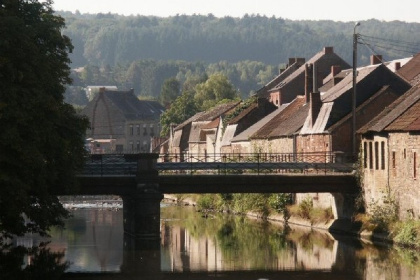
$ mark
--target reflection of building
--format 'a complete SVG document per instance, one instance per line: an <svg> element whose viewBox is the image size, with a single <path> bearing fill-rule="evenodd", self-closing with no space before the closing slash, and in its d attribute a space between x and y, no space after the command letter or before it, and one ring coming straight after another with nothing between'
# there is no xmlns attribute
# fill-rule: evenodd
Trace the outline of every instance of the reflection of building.
<svg viewBox="0 0 420 280"><path fill-rule="evenodd" d="M338 249L338 242L331 237L328 233L318 233L311 230L304 232L300 229L293 233L289 240L287 241L289 245L271 252L271 248L264 246L259 246L257 242L250 241L250 244L238 243L227 249L222 246L222 242L219 237L206 235L195 236L188 229L175 225L168 225L162 224L161 235L162 253L165 257L162 258L162 270L167 271L227 271L250 270L260 269L269 270L287 271L294 270L330 270L337 261L337 255L344 253ZM253 248L254 245L259 248Z"/></svg>
<svg viewBox="0 0 420 280"><path fill-rule="evenodd" d="M151 101L139 100L134 94L134 90L124 91L114 91L101 88L98 94L88 104L81 113L88 117L91 125L90 129L87 133L87 137L89 137L101 146L106 139L111 140L108 146L113 149L111 152L149 152L150 148L151 138L160 134L160 116L164 109L157 101ZM99 146L99 151L102 151Z"/></svg>

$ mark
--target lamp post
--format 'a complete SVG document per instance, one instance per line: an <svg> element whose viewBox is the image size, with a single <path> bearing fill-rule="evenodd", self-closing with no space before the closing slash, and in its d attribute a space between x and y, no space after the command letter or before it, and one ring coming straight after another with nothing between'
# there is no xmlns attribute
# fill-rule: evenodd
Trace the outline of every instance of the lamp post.
<svg viewBox="0 0 420 280"><path fill-rule="evenodd" d="M357 72L357 51L358 35L356 32L356 26L360 26L360 22L358 22L354 25L353 40L353 84L352 105L352 155L354 160L356 160L357 158L356 150L357 152L356 143L356 110L357 90L356 86Z"/></svg>

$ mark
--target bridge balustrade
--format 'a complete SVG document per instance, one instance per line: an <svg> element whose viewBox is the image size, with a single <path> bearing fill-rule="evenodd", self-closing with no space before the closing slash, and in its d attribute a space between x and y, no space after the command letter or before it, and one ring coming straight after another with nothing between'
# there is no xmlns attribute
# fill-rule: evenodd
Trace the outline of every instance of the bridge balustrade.
<svg viewBox="0 0 420 280"><path fill-rule="evenodd" d="M354 165L348 156L342 153L333 153L230 153L196 154L189 153L177 154L160 154L158 157L156 167L161 175L170 175L175 173L198 174L241 174L245 173L256 174L297 173L346 173L354 171ZM93 154L86 158L86 165L81 175L98 175L102 176L109 175L135 176L137 171L139 154Z"/></svg>

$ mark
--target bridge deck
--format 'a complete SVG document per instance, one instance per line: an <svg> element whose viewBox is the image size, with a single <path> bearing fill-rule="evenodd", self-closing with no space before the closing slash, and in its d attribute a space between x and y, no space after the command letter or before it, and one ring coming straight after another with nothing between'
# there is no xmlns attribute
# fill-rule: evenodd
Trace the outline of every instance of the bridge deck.
<svg viewBox="0 0 420 280"><path fill-rule="evenodd" d="M272 175L274 174L262 175L243 174L237 175L195 175L176 174L172 175L162 175L158 176L159 190L163 193L173 194L190 193L294 193L325 192L356 193L358 190L355 176L352 174L318 175L320 174L284 174ZM133 176L79 176L80 187L78 194L94 195L101 194L108 194L121 195L130 194L137 186L136 178Z"/></svg>

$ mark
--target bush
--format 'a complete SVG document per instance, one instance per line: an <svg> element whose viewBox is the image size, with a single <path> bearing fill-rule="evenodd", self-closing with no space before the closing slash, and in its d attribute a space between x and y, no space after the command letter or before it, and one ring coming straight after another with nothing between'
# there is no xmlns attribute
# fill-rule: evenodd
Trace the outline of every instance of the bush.
<svg viewBox="0 0 420 280"><path fill-rule="evenodd" d="M310 220L311 218L311 213L313 209L313 202L311 198L310 197L306 197L298 206L298 215L303 218Z"/></svg>
<svg viewBox="0 0 420 280"><path fill-rule="evenodd" d="M420 247L420 221L409 220L407 221L395 223L392 227L392 230L391 235L394 236L393 240L398 243L403 245Z"/></svg>

